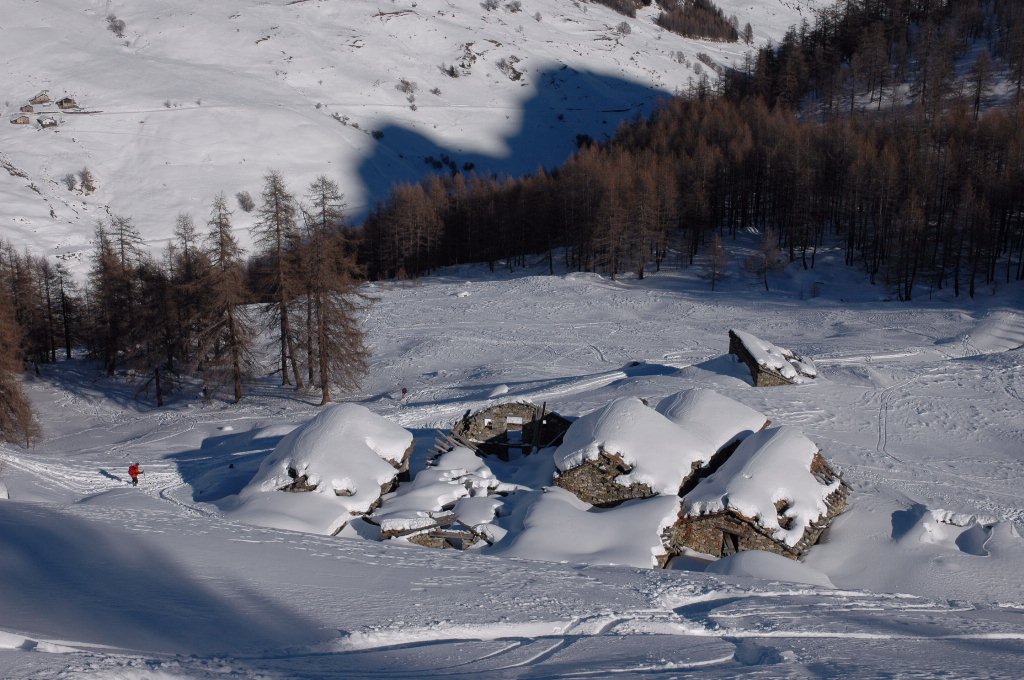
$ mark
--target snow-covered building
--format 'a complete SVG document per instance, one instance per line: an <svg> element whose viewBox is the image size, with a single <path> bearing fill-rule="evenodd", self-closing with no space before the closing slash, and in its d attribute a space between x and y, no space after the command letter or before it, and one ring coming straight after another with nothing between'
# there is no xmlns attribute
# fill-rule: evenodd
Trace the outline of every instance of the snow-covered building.
<svg viewBox="0 0 1024 680"><path fill-rule="evenodd" d="M378 506L382 495L394 489L400 475L407 473L414 439L409 431L359 405L344 403L327 407L314 418L285 436L261 465L254 477L224 511L233 518L251 524L334 535L353 517L368 513Z"/></svg>
<svg viewBox="0 0 1024 680"><path fill-rule="evenodd" d="M558 474L554 483L571 491L584 501L599 507L610 507L626 500L662 494L674 495L688 491L698 480L714 471L744 438L770 425L767 417L748 406L710 390L697 388L666 396L653 409L637 398L620 399L579 419L573 424L554 456Z"/></svg>
<svg viewBox="0 0 1024 680"><path fill-rule="evenodd" d="M51 102L51 99L46 91L42 91L29 100L29 104L38 105L47 104Z"/></svg>
<svg viewBox="0 0 1024 680"><path fill-rule="evenodd" d="M58 126L58 121L54 118L50 116L45 116L37 119L37 123L44 129Z"/></svg>
<svg viewBox="0 0 1024 680"><path fill-rule="evenodd" d="M74 98L67 96L56 102L57 106L62 110L68 110L78 108L78 105Z"/></svg>
<svg viewBox="0 0 1024 680"><path fill-rule="evenodd" d="M495 455L507 461L510 453L517 451L528 454L532 451L560 444L571 423L557 413L546 410L546 405L538 406L528 402L509 402L491 406L472 413L468 411L452 429L452 435L459 443L477 450L485 455Z"/></svg>
<svg viewBox="0 0 1024 680"><path fill-rule="evenodd" d="M780 347L746 332L730 329L729 334L729 353L735 355L749 367L754 386L778 386L804 383L817 377L817 370L812 360L796 354L790 350Z"/></svg>
<svg viewBox="0 0 1024 680"><path fill-rule="evenodd" d="M845 510L849 488L825 460L817 446L796 429L787 426L763 430L746 438L716 472L700 481L684 498L679 520L665 533L666 544L672 553L679 554L687 549L717 557L727 556L744 550L764 550L795 559L816 543L833 518Z"/></svg>
<svg viewBox="0 0 1024 680"><path fill-rule="evenodd" d="M636 397L628 397L615 400L603 407L580 418L573 423L555 454L557 473L555 484L572 492L583 501L598 507L610 507L630 499L644 498L656 495L677 495L683 484L698 470L709 462L718 448L702 437L683 428Z"/></svg>
<svg viewBox="0 0 1024 680"><path fill-rule="evenodd" d="M501 530L491 524L502 504L501 495L516 490L517 486L500 482L482 459L470 448L458 447L437 457L428 468L416 474L411 482L399 486L398 490L385 496L380 507L365 519L379 526L382 539L402 537L409 541L426 547L447 548L465 548L482 538L488 540Z"/></svg>
<svg viewBox="0 0 1024 680"><path fill-rule="evenodd" d="M24 125L30 124L31 120L29 116L25 115L20 115L15 117L10 120L11 124L15 124Z"/></svg>

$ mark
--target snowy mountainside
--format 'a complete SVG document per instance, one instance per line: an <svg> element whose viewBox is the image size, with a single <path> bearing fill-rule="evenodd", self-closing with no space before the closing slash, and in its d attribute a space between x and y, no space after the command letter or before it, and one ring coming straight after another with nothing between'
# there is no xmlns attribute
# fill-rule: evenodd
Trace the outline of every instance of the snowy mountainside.
<svg viewBox="0 0 1024 680"><path fill-rule="evenodd" d="M703 51L722 64L739 63L750 46L684 39L655 27L653 7L629 19L601 5L557 0L527 0L516 13L507 2L488 12L477 0L378 3L365 0L243 3L170 1L153 5L93 0L5 0L0 21L0 41L5 47L0 74L0 104L8 121L36 94L46 90L53 100L71 95L79 108L63 111L52 105L34 106L31 125L0 125L0 231L18 247L76 259L87 249L95 223L109 212L130 216L154 250L171 235L176 214L184 210L203 223L215 194L247 191L257 197L268 168L279 170L297 195L320 173L338 180L353 213L359 217L396 182L415 180L435 169L450 167L519 174L560 163L573 151L577 134L599 138L612 133L619 122L651 110L657 100L696 81L696 54ZM757 44L776 37L809 13L816 3L763 0L753 3L728 0L719 3L725 12L753 25ZM97 190L69 189L63 179L87 167L95 177ZM51 115L60 125L43 131L34 121ZM236 209L235 227L247 227L252 217ZM124 23L122 38L109 29L108 16Z"/></svg>
<svg viewBox="0 0 1024 680"><path fill-rule="evenodd" d="M594 527L604 514L631 527L663 516L666 497L607 511L583 507L560 491L544 491L555 469L550 454L486 462L496 478L532 489L503 497L506 536L491 549L439 551L378 539L357 521L334 537L245 525L221 511L217 503L241 491L285 436L320 412L314 401L259 380L236 407L184 392L162 410L133 399L131 385L99 379L79 361L60 362L25 382L47 433L36 450L0 447L0 477L11 499L0 501L0 669L11 678L492 677L876 677L885 675L1017 678L1024 651L1022 448L1024 313L1008 294L970 301L890 303L826 280L823 296L803 300L777 280L770 295L737 275L713 295L689 269L614 282L596 275L489 274L484 267L465 267L409 285L380 284L366 325L375 358L365 385L351 400L413 433L412 471L423 470L437 428L447 428L466 411L502 400L528 399L574 419L625 396L654 403L688 388L712 389L786 426L800 428L852 485L849 508L800 564L763 554L719 560L710 570L701 558L678 559L668 571L621 566L624 552L649 550L649 538L637 533L617 542ZM747 370L726 357L728 328L741 328L815 359L820 377L804 386L753 388ZM126 486L125 467L140 459L146 472L138 489ZM562 515L574 534L558 532Z"/></svg>

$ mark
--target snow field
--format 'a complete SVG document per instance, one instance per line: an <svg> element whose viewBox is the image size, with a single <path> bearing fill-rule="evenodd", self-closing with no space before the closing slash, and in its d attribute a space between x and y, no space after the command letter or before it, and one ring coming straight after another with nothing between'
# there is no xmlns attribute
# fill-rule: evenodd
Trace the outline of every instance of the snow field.
<svg viewBox="0 0 1024 680"><path fill-rule="evenodd" d="M708 574L699 560L682 560L668 571L646 569L655 536L628 530L595 546L593 523L606 513L641 514L615 526L656 526L672 498L658 497L595 513L561 490L540 491L556 470L551 454L486 463L496 479L536 490L506 495L492 525L506 532L491 553L431 550L376 540L369 524L354 520L336 537L252 526L226 517L217 504L245 488L280 444L322 410L273 386L257 384L237 408L187 395L162 411L131 400L131 385L101 385L73 361L26 383L48 435L36 450L0 449L10 500L0 501L1 664L7 677L354 677L402 674L492 677L682 674L723 677L754 673L794 677L944 672L953 677L1016 677L1024 629L1024 591L1017 576L1024 556L1020 535L1021 349L979 354L962 341L968 337L1013 337L1017 311L999 299L906 306L874 301L839 302L858 293L852 288L803 304L791 293L750 297L739 279L711 299L685 271L614 283L596 276L494 276L467 268L456 278L437 277L413 286L382 286L366 326L374 349L374 367L355 403L412 433L412 470L423 470L435 427L447 427L467 409L487 404L497 385L508 387L497 399L532 399L568 417L585 416L620 398L642 398L655 405L691 388L711 389L814 441L853 487L850 506L800 566L751 553L717 563ZM816 359L818 380L789 388L754 389L745 368L724 356L729 326L738 326ZM127 463L139 459L147 471L137 490L125 486ZM408 384L405 403L390 397Z"/></svg>

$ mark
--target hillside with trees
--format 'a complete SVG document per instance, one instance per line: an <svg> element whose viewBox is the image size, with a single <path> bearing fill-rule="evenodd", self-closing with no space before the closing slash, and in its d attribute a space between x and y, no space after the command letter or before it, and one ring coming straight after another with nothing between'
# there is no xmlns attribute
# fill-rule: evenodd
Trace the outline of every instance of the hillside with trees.
<svg viewBox="0 0 1024 680"><path fill-rule="evenodd" d="M448 264L477 261L520 266L525 256L546 253L552 263L557 254L568 268L616 275L657 269L675 251L686 265L718 235L734 238L738 229L770 230L789 261L813 268L816 250L828 239L845 243L847 265L863 267L872 282L890 287L906 301L922 290L951 288L956 296L1024 279L1024 205L1017 187L1024 186L1024 112L1020 92L1024 17L1018 3L889 2L849 2L819 14L814 24L791 28L779 46L768 45L740 71L724 72L715 82L705 79L683 96L667 101L653 117L622 126L614 138L600 145L583 139L578 153L563 166L521 178L482 176L457 172L398 187L371 214L364 227L361 255L372 277L418 276Z"/></svg>

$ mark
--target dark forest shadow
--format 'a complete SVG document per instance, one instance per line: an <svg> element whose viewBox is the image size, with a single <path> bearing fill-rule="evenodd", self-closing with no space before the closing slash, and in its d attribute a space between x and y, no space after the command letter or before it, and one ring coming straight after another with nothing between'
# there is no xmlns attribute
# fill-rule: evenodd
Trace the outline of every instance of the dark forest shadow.
<svg viewBox="0 0 1024 680"><path fill-rule="evenodd" d="M368 197L368 205L352 214L356 221L362 221L375 202L384 200L394 184L418 182L430 174L476 173L481 176L520 176L542 168L551 169L563 163L578 147L578 142L589 138L598 141L610 138L622 122L650 115L659 101L671 97L670 93L616 77L562 67L526 76L535 90L518 115L522 121L517 132L505 140L508 153L491 155L460 146L444 146L434 142L420 133L398 125L385 126L375 134L379 137L371 155L363 159L358 170Z"/></svg>

